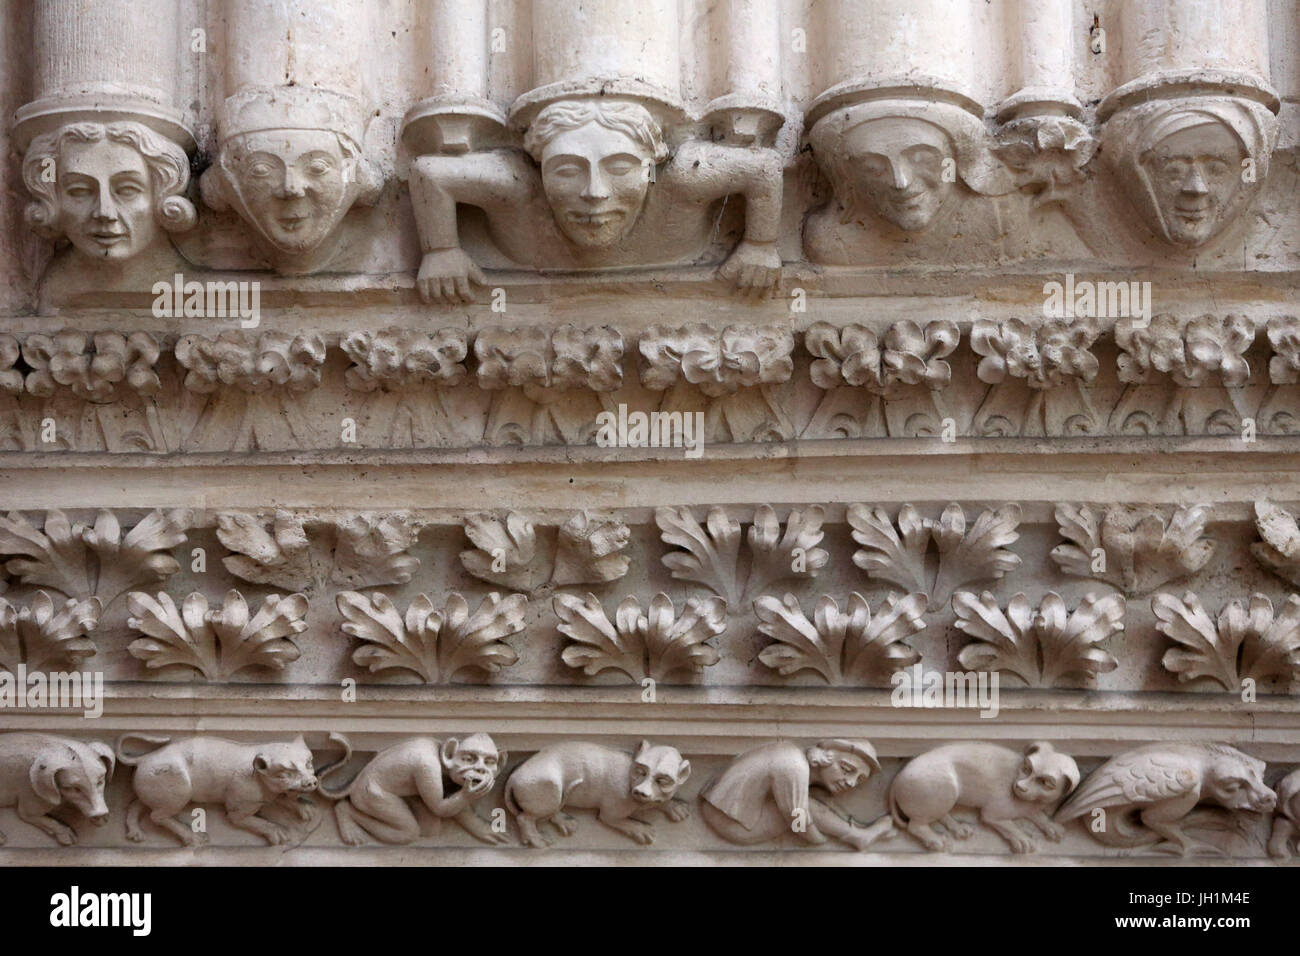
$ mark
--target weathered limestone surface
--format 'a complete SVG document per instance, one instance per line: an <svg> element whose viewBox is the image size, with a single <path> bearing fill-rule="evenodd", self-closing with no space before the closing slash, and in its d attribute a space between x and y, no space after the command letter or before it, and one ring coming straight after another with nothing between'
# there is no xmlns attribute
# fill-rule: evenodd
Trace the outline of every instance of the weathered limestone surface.
<svg viewBox="0 0 1300 956"><path fill-rule="evenodd" d="M1274 866L1295 857L1300 816L1300 5L1294 0L71 0L3 0L0 20L0 728L0 863L887 864L1176 863L1185 857ZM55 708L53 695L100 679L103 700Z"/></svg>

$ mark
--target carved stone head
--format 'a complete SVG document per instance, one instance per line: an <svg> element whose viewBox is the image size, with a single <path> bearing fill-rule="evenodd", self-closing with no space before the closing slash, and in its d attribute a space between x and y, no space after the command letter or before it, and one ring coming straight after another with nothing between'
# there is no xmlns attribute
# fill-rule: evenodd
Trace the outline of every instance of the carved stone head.
<svg viewBox="0 0 1300 956"><path fill-rule="evenodd" d="M542 110L529 127L523 144L540 166L544 192L560 229L575 244L585 247L606 247L618 243L632 230L644 205L654 167L668 156L660 126L645 107L635 102L589 98L557 102Z"/></svg>
<svg viewBox="0 0 1300 956"><path fill-rule="evenodd" d="M195 225L196 211L183 194L189 182L189 161L183 148L140 123L126 121L105 124L93 122L74 123L34 138L24 158L23 177L34 200L26 209L26 221L37 231L50 238L66 237L80 253L98 260L124 260L136 255L153 243L160 229L180 232Z"/></svg>
<svg viewBox="0 0 1300 956"><path fill-rule="evenodd" d="M300 734L292 743L273 742L259 747L253 761L253 772L260 778L267 789L278 794L306 794L318 788L318 780L314 773L313 755Z"/></svg>
<svg viewBox="0 0 1300 956"><path fill-rule="evenodd" d="M239 94L226 100L220 153L217 165L204 174L201 185L205 202L215 209L234 208L268 246L277 271L308 272L318 264L311 258L338 227L354 203L373 204L383 183L365 156L361 145L364 126L355 100L326 91L290 89Z"/></svg>
<svg viewBox="0 0 1300 956"><path fill-rule="evenodd" d="M631 797L638 802L657 805L665 803L673 799L678 789L690 776L691 766L674 747L653 744L643 739L634 755L629 783Z"/></svg>
<svg viewBox="0 0 1300 956"><path fill-rule="evenodd" d="M958 179L977 192L1005 191L1008 186L995 180L1007 178L1004 170L1000 170L983 140L983 127L974 115L949 103L878 99L836 109L817 121L810 136L814 151L828 175L843 210L842 221L848 221L867 209L906 232L923 230L932 223L957 189Z"/></svg>
<svg viewBox="0 0 1300 956"><path fill-rule="evenodd" d="M455 738L449 738L442 746L442 759L451 781L476 796L485 794L493 788L497 776L505 762L507 755L505 751L499 751L491 737L481 733L474 733L459 741Z"/></svg>
<svg viewBox="0 0 1300 956"><path fill-rule="evenodd" d="M1266 107L1253 101L1228 97L1193 96L1142 104L1122 110L1107 122L1102 135L1102 156L1107 158L1119 184L1153 231L1171 244L1187 248L1201 247L1220 233L1254 195L1265 178L1277 132L1276 119Z"/></svg>
<svg viewBox="0 0 1300 956"><path fill-rule="evenodd" d="M824 789L833 795L849 792L870 777L871 771L881 769L873 746L866 740L835 739L821 741L807 750L807 757L811 771L810 784Z"/></svg>

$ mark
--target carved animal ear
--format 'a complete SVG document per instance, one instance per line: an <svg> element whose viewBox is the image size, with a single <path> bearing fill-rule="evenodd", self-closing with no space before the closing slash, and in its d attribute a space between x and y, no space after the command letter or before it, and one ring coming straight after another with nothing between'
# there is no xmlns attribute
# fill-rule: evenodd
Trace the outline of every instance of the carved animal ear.
<svg viewBox="0 0 1300 956"><path fill-rule="evenodd" d="M63 768L64 764L58 763L48 757L39 757L33 762L29 772L29 779L34 793L45 802L57 805L63 801L57 785L56 776L57 771Z"/></svg>
<svg viewBox="0 0 1300 956"><path fill-rule="evenodd" d="M1066 768L1064 775L1066 783L1064 794L1069 794L1077 787L1080 781L1080 773L1076 765L1071 762Z"/></svg>
<svg viewBox="0 0 1300 956"><path fill-rule="evenodd" d="M306 748L305 738L303 734L299 734L294 741L294 745L299 747Z"/></svg>
<svg viewBox="0 0 1300 956"><path fill-rule="evenodd" d="M263 754L259 753L254 756L252 767L254 771L260 773L266 772L269 768L269 762Z"/></svg>
<svg viewBox="0 0 1300 956"><path fill-rule="evenodd" d="M1023 752L1023 755L1027 757L1037 754L1043 747L1047 745L1042 742L1033 742L1028 745Z"/></svg>
<svg viewBox="0 0 1300 956"><path fill-rule="evenodd" d="M636 754L637 758L641 756L652 747L651 743L647 740L643 739L640 743Z"/></svg>
<svg viewBox="0 0 1300 956"><path fill-rule="evenodd" d="M508 758L508 752L503 749L498 749L498 761L497 766L499 770L504 768L506 766Z"/></svg>
<svg viewBox="0 0 1300 956"><path fill-rule="evenodd" d="M107 773L107 780L111 780L115 769L116 758L113 749L106 744L98 741L88 743L89 748L94 752L105 765Z"/></svg>
<svg viewBox="0 0 1300 956"><path fill-rule="evenodd" d="M441 750L442 759L444 763L450 763L455 756L459 749L459 741L455 738L448 738L443 744Z"/></svg>
<svg viewBox="0 0 1300 956"><path fill-rule="evenodd" d="M691 766L689 760L683 760L678 773L677 781L678 785L684 784L689 777L691 772Z"/></svg>

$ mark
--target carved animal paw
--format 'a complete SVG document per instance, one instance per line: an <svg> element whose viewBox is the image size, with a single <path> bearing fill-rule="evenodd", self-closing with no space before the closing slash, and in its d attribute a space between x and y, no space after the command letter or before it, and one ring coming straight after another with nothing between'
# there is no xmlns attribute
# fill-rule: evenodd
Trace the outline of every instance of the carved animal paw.
<svg viewBox="0 0 1300 956"><path fill-rule="evenodd" d="M941 836L921 835L919 838L925 847L930 851L947 853L952 851L952 840L947 837Z"/></svg>
<svg viewBox="0 0 1300 956"><path fill-rule="evenodd" d="M1025 854L1034 853L1037 848L1033 840L1025 836L1019 835L1008 835L1007 840L1013 853L1020 854Z"/></svg>
<svg viewBox="0 0 1300 956"><path fill-rule="evenodd" d="M363 830L354 824L339 825L340 838L346 845L353 846L357 846L364 845L367 841L367 836Z"/></svg>
<svg viewBox="0 0 1300 956"><path fill-rule="evenodd" d="M781 276L781 258L774 243L764 244L742 241L719 269L719 276L733 284L739 292L752 295L761 295L776 286Z"/></svg>
<svg viewBox="0 0 1300 956"><path fill-rule="evenodd" d="M143 842L144 838L144 833L138 826L134 826L127 824L125 831L125 835L128 841L135 842Z"/></svg>
<svg viewBox="0 0 1300 956"><path fill-rule="evenodd" d="M183 844L190 847L201 847L206 845L209 841L207 833L203 832L189 831L182 839Z"/></svg>
<svg viewBox="0 0 1300 956"><path fill-rule="evenodd" d="M1066 832L1065 827L1052 821L1048 821L1046 825L1044 834L1049 841L1059 843L1063 838Z"/></svg>
<svg viewBox="0 0 1300 956"><path fill-rule="evenodd" d="M643 845L650 845L654 839L654 830L651 825L638 821L630 820L623 822L620 826L620 830L636 842Z"/></svg>
<svg viewBox="0 0 1300 956"><path fill-rule="evenodd" d="M975 831L973 826L965 822L954 819L947 827L954 837L958 840L964 840L968 839L973 835Z"/></svg>
<svg viewBox="0 0 1300 956"><path fill-rule="evenodd" d="M664 809L664 813L669 820L673 822L680 822L686 819L690 816L690 808L688 804L683 801L674 800L667 804Z"/></svg>
<svg viewBox="0 0 1300 956"><path fill-rule="evenodd" d="M1267 852L1271 857L1279 859L1288 859L1291 855L1290 840L1285 837L1269 839L1267 846Z"/></svg>
<svg viewBox="0 0 1300 956"><path fill-rule="evenodd" d="M282 845L290 841L290 833L288 829L277 824L274 824L269 827L264 835L269 845Z"/></svg>
<svg viewBox="0 0 1300 956"><path fill-rule="evenodd" d="M552 817L552 822L560 833L566 837L572 836L577 831L577 820L572 815L561 812Z"/></svg>
<svg viewBox="0 0 1300 956"><path fill-rule="evenodd" d="M65 825L59 824L55 824L51 829L50 833L59 844L63 846L69 846L74 845L77 841L77 834L73 829Z"/></svg>

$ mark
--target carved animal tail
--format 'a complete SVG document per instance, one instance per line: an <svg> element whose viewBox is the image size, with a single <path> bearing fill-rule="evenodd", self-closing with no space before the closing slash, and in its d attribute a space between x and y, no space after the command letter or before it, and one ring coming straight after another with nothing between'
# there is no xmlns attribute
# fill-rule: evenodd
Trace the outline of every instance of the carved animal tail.
<svg viewBox="0 0 1300 956"><path fill-rule="evenodd" d="M507 781L503 791L503 801L513 816L518 816L520 813L520 809L513 795L513 791L512 787L513 781L513 776Z"/></svg>
<svg viewBox="0 0 1300 956"><path fill-rule="evenodd" d="M135 766L141 758L169 743L171 739L170 737L154 737L142 734L128 733L119 737L116 747L116 758L119 763L129 766ZM128 756L124 748L128 740L138 741L151 745L148 749Z"/></svg>
<svg viewBox="0 0 1300 956"><path fill-rule="evenodd" d="M338 772L350 759L352 755L352 749L349 741L344 735L332 732L328 735L330 741L340 746L343 750L343 755L340 759L321 768L316 774L318 782L317 792L329 799L336 800L342 800L348 797L353 784L349 782L342 790L330 790L326 788L325 783L326 778Z"/></svg>
<svg viewBox="0 0 1300 956"><path fill-rule="evenodd" d="M899 807L892 786L888 798L889 808L889 812L896 826L902 829L906 828L907 822Z"/></svg>
<svg viewBox="0 0 1300 956"><path fill-rule="evenodd" d="M1129 808L1122 811L1113 813L1108 811L1107 826L1100 830L1093 830L1085 817L1082 821L1096 840L1104 845L1116 848L1135 848L1149 845L1159 842L1160 836L1137 820L1138 808Z"/></svg>

